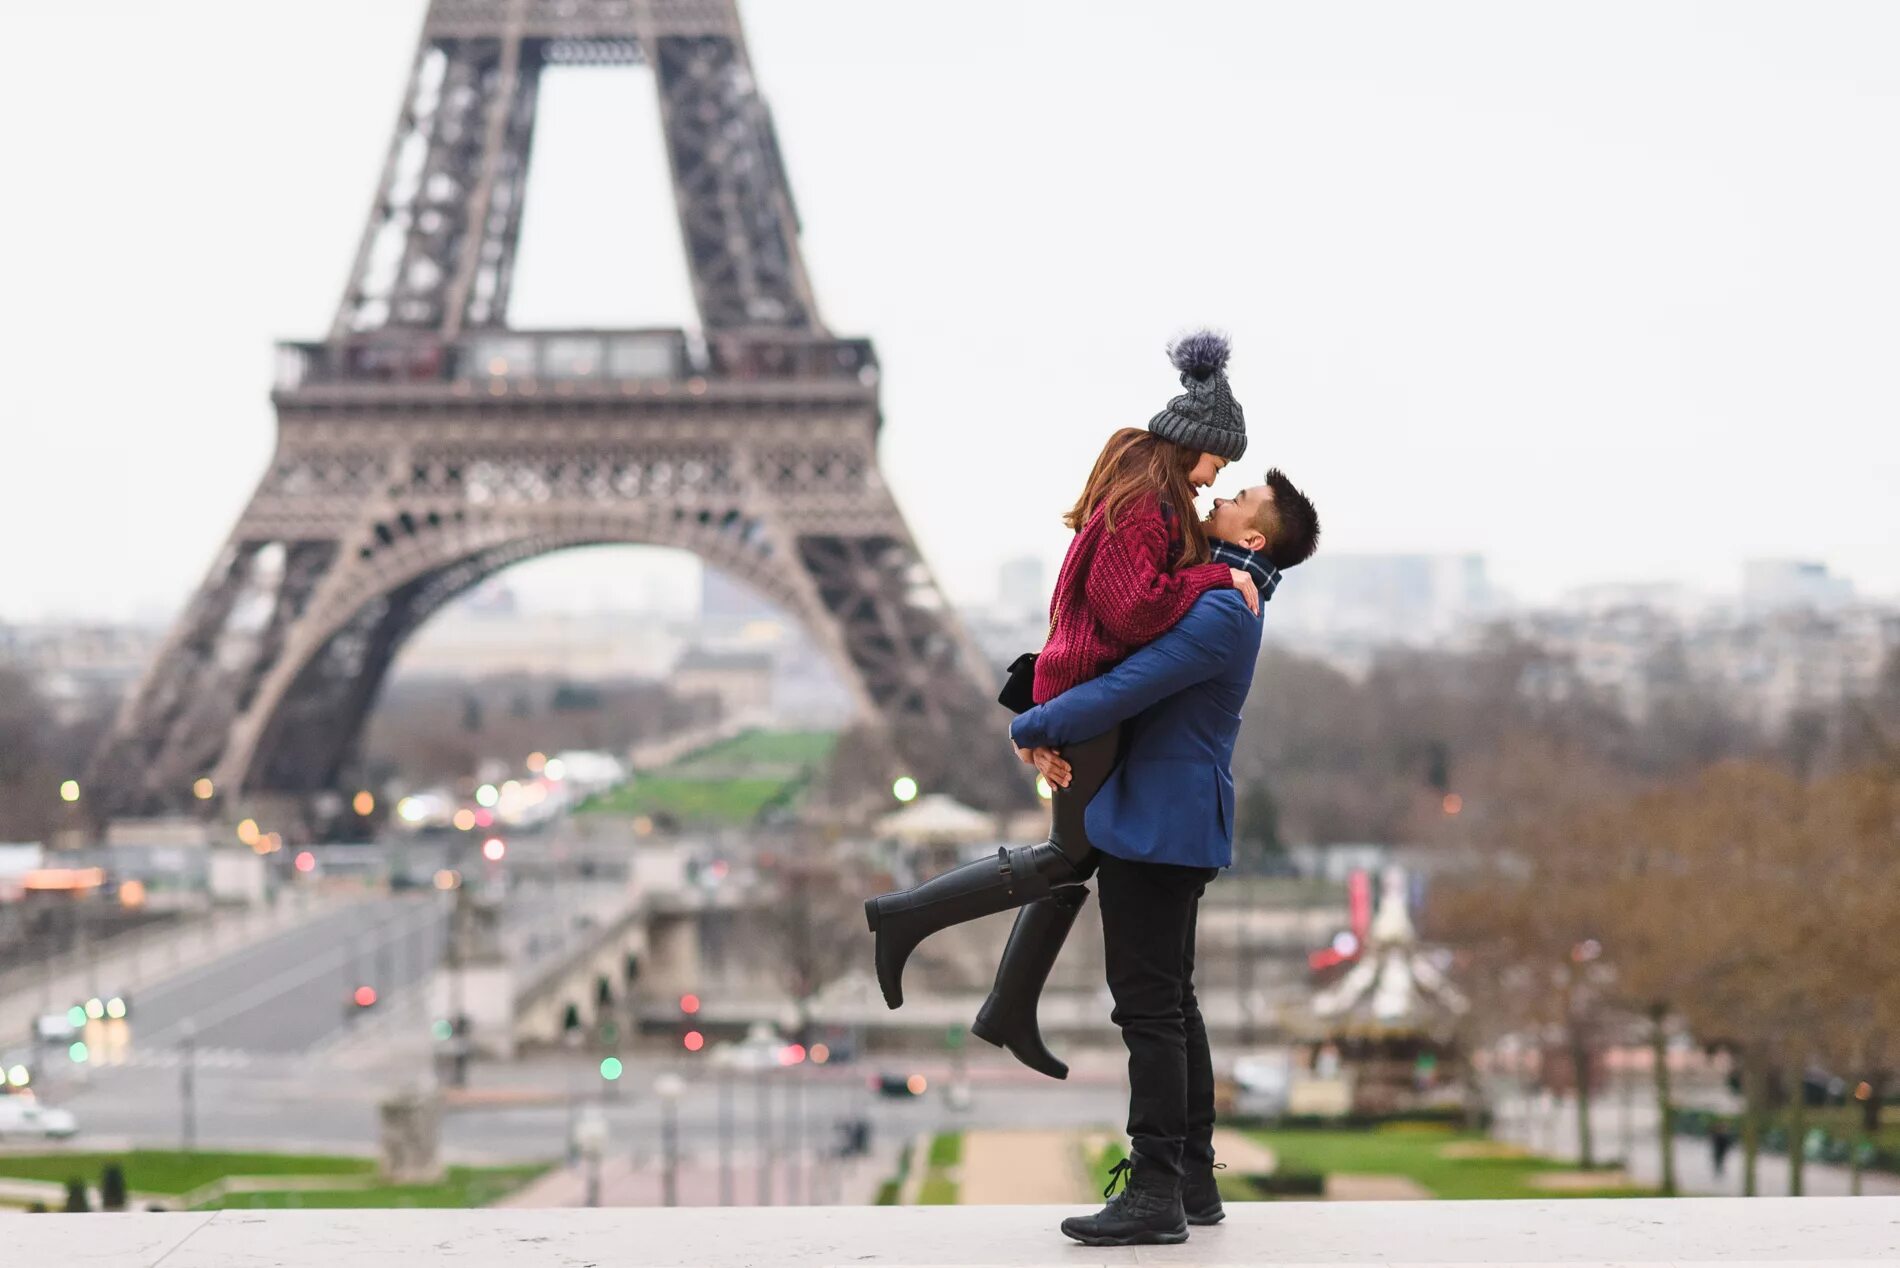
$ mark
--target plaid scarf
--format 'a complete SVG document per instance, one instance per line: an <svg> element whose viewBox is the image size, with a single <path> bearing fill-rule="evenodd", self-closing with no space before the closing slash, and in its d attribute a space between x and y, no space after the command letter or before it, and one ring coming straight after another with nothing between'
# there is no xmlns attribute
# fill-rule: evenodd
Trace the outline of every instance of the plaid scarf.
<svg viewBox="0 0 1900 1268"><path fill-rule="evenodd" d="M1221 539L1209 537L1212 561L1245 571L1254 579L1263 603L1271 598L1280 581L1282 574L1266 557Z"/></svg>

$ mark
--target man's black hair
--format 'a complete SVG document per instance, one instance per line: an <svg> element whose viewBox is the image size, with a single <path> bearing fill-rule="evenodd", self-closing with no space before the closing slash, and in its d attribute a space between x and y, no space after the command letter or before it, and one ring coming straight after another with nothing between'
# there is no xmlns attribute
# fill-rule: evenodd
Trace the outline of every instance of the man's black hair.
<svg viewBox="0 0 1900 1268"><path fill-rule="evenodd" d="M1279 468L1268 470L1265 479L1272 490L1276 525L1265 551L1272 564L1282 572L1306 561L1317 550L1320 534L1320 525L1317 512L1310 500L1296 488Z"/></svg>

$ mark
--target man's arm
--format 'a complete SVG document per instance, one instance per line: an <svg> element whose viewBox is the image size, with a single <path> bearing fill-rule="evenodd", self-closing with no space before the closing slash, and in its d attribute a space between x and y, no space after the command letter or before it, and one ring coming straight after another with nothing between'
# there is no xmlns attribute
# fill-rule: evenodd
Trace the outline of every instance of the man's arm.
<svg viewBox="0 0 1900 1268"><path fill-rule="evenodd" d="M1025 749L1058 746L1095 736L1187 687L1217 675L1232 655L1245 622L1254 620L1236 591L1217 591L1202 597L1170 632L1135 653L1116 668L1016 717L1009 731L1014 744Z"/></svg>

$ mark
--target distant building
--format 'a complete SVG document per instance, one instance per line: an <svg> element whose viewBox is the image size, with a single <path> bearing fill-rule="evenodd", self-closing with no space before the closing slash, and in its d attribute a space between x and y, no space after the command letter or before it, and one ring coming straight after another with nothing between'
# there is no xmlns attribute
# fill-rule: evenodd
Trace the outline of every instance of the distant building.
<svg viewBox="0 0 1900 1268"><path fill-rule="evenodd" d="M1831 575L1825 563L1787 559L1755 559L1744 563L1742 599L1744 607L1756 612L1795 608L1829 611L1851 603L1854 597L1854 587L1847 578Z"/></svg>
<svg viewBox="0 0 1900 1268"><path fill-rule="evenodd" d="M771 708L773 696L774 658L767 652L721 651L694 646L682 656L668 678L669 686L681 696L711 695L718 698L726 717L763 714Z"/></svg>
<svg viewBox="0 0 1900 1268"><path fill-rule="evenodd" d="M84 623L0 626L0 663L16 668L34 678L38 691L63 726L99 709L112 707L129 690L157 649L161 631L143 626Z"/></svg>
<svg viewBox="0 0 1900 1268"><path fill-rule="evenodd" d="M1046 614L1034 612L1012 616L998 612L966 609L963 614L964 623L978 649L982 662L992 672L996 691L1001 689L1006 667L1023 652L1040 652L1047 638L1048 622Z"/></svg>
<svg viewBox="0 0 1900 1268"><path fill-rule="evenodd" d="M1900 612L1862 604L1822 612L1806 606L1754 612L1745 607L1711 607L1689 618L1637 604L1614 608L1548 611L1521 615L1511 623L1523 636L1572 657L1582 680L1609 694L1628 717L1641 722L1658 694L1679 685L1716 687L1730 706L1767 728L1778 728L1799 708L1825 708L1872 690L1887 659L1900 651Z"/></svg>
<svg viewBox="0 0 1900 1268"><path fill-rule="evenodd" d="M1045 567L1042 559L1034 556L1024 556L1004 562L998 569L998 606L1000 614L1011 617L1047 613L1050 595L1045 583Z"/></svg>
<svg viewBox="0 0 1900 1268"><path fill-rule="evenodd" d="M1797 709L1829 707L1845 699L1871 692L1887 659L1900 651L1900 612L1862 605L1822 611L1807 606L1709 620L1684 642L1691 674L1730 687L1744 704L1752 701L1758 721L1777 728Z"/></svg>
<svg viewBox="0 0 1900 1268"><path fill-rule="evenodd" d="M702 622L717 626L741 625L761 621L782 622L785 618L781 610L759 596L757 592L731 579L714 567L706 566L701 569L700 617Z"/></svg>
<svg viewBox="0 0 1900 1268"><path fill-rule="evenodd" d="M1354 657L1369 648L1389 644L1421 645L1443 642L1492 612L1496 603L1482 555L1332 554L1323 552L1286 577L1274 599L1267 624L1267 637L1325 656Z"/></svg>
<svg viewBox="0 0 1900 1268"><path fill-rule="evenodd" d="M530 613L497 608L473 611L452 606L424 625L402 649L395 667L395 673L475 678L508 673L555 675L578 680L651 679L661 677L679 656L689 639L668 621L630 613Z"/></svg>

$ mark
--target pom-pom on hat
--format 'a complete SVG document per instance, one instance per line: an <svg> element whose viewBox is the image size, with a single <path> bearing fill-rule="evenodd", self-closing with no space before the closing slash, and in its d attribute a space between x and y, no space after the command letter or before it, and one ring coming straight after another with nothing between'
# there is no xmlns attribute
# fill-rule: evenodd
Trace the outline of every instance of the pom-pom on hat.
<svg viewBox="0 0 1900 1268"><path fill-rule="evenodd" d="M1186 391L1172 399L1147 425L1151 432L1190 449L1211 453L1232 462L1244 456L1247 442L1243 410L1232 393L1225 371L1231 347L1224 335L1202 329L1170 344L1168 353Z"/></svg>

